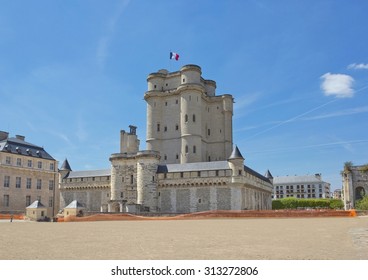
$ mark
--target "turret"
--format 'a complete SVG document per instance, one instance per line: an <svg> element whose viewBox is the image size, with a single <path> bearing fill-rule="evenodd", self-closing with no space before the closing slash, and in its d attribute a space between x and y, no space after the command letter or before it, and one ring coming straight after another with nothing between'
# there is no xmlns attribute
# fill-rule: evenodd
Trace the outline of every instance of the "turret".
<svg viewBox="0 0 368 280"><path fill-rule="evenodd" d="M157 179L157 174L156 174L160 158L159 153L154 151L141 151L137 153L137 204L141 205L141 211L148 212L158 212L158 202Z"/></svg>
<svg viewBox="0 0 368 280"><path fill-rule="evenodd" d="M269 179L269 180L273 185L273 177L270 171L268 169L266 173L265 172L265 177Z"/></svg>
<svg viewBox="0 0 368 280"><path fill-rule="evenodd" d="M72 170L69 163L67 159L65 159L60 169L59 170L60 178L61 180L67 177L70 172L71 170L72 172Z"/></svg>
<svg viewBox="0 0 368 280"><path fill-rule="evenodd" d="M237 146L235 145L231 154L228 160L230 167L232 170L232 174L233 178L235 177L242 176L244 173L244 159Z"/></svg>

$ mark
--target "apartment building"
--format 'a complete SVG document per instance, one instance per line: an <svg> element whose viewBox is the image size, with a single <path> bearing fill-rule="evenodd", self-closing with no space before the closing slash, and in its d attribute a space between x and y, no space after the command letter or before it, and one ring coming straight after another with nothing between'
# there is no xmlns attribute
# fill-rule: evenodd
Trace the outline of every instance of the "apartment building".
<svg viewBox="0 0 368 280"><path fill-rule="evenodd" d="M321 174L314 174L316 175L286 176L273 177L273 187L274 185L273 199L277 199L289 197L300 198L330 198L330 183L324 182Z"/></svg>

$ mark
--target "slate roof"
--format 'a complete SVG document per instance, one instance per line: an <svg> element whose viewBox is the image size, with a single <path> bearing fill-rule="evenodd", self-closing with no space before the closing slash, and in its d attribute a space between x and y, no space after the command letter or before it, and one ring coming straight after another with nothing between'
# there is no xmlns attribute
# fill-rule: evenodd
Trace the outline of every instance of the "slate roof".
<svg viewBox="0 0 368 280"><path fill-rule="evenodd" d="M64 208L74 208L72 209L79 208L84 208L84 206L76 200L73 200L69 205Z"/></svg>
<svg viewBox="0 0 368 280"><path fill-rule="evenodd" d="M31 156L33 157L47 159L51 160L55 160L52 156L45 151L44 148L25 141L20 139L11 137L4 140L0 141L0 150L1 152L5 152L27 156Z"/></svg>
<svg viewBox="0 0 368 280"><path fill-rule="evenodd" d="M274 177L273 182L274 185L281 184L287 184L306 183L320 183L324 182L320 179L319 179L314 175L301 175L299 176L282 176Z"/></svg>
<svg viewBox="0 0 368 280"><path fill-rule="evenodd" d="M199 171L222 170L230 170L229 162L227 161L213 161L211 162L201 162L193 163L177 164L173 164L159 165L158 168L157 173L161 173L182 172ZM269 179L250 168L246 166L244 166L244 171L264 181L269 182L271 181Z"/></svg>
<svg viewBox="0 0 368 280"><path fill-rule="evenodd" d="M173 164L159 165L157 172L158 173L182 172L195 171L216 170L223 170L230 169L229 165L227 161L213 161L211 162L201 162L191 163L177 164Z"/></svg>
<svg viewBox="0 0 368 280"><path fill-rule="evenodd" d="M244 159L237 146L234 146L233 150L229 158L230 159Z"/></svg>
<svg viewBox="0 0 368 280"><path fill-rule="evenodd" d="M72 170L67 159L65 159L60 169L61 170L65 170L72 171Z"/></svg>
<svg viewBox="0 0 368 280"><path fill-rule="evenodd" d="M25 207L31 209L40 208L45 208L47 207L43 205L40 201L37 200L35 201L30 205L27 207Z"/></svg>
<svg viewBox="0 0 368 280"><path fill-rule="evenodd" d="M89 177L93 177L110 176L111 174L111 170L109 169L103 169L101 170L96 170L78 171L70 171L70 172L66 178L74 178Z"/></svg>
<svg viewBox="0 0 368 280"><path fill-rule="evenodd" d="M265 172L265 177L271 179L273 179L273 177L270 171L268 169L266 173Z"/></svg>

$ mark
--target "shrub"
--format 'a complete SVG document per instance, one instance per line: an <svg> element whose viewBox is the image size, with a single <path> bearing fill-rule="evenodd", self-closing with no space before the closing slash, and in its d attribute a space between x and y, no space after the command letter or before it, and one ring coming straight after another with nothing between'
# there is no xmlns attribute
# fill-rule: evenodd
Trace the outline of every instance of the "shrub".
<svg viewBox="0 0 368 280"><path fill-rule="evenodd" d="M332 199L331 198L329 207L332 209L342 209L344 208L344 204L342 200L338 199Z"/></svg>
<svg viewBox="0 0 368 280"><path fill-rule="evenodd" d="M342 201L337 199L303 199L291 197L287 198L285 198L273 200L272 203L272 209L276 210L281 209L287 209L308 208L323 208L338 209L342 209L344 205Z"/></svg>
<svg viewBox="0 0 368 280"><path fill-rule="evenodd" d="M356 202L356 209L359 210L368 210L368 195L365 195L362 199Z"/></svg>

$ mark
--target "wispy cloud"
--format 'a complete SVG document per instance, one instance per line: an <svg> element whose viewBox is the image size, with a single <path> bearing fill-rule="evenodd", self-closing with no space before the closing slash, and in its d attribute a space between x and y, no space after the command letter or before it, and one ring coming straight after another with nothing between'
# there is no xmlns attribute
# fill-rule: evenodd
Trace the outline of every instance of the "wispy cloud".
<svg viewBox="0 0 368 280"><path fill-rule="evenodd" d="M368 112L368 106L363 106L365 107L360 107L342 110L341 111L333 112L328 114L324 114L310 117L303 118L302 120L317 120L329 118L344 116Z"/></svg>
<svg viewBox="0 0 368 280"><path fill-rule="evenodd" d="M236 97L234 101L235 101L234 105L235 117L236 119L240 118L246 114L247 114L251 111L245 109L248 107L259 100L262 95L260 92L256 92L256 93L249 94L238 97Z"/></svg>
<svg viewBox="0 0 368 280"><path fill-rule="evenodd" d="M350 69L354 69L359 70L364 69L368 69L368 62L367 64L361 63L353 63L347 66L349 67L346 68Z"/></svg>
<svg viewBox="0 0 368 280"><path fill-rule="evenodd" d="M351 76L344 74L335 74L327 73L321 76L322 81L321 88L326 96L334 96L338 98L342 98L353 97L354 95L354 91L352 87L354 80Z"/></svg>
<svg viewBox="0 0 368 280"><path fill-rule="evenodd" d="M252 154L275 153L290 151L301 150L313 148L325 147L334 146L340 146L346 150L350 152L354 152L352 145L366 143L368 142L368 139L364 139L360 140L340 141L333 141L325 143L315 144L300 146L295 146L281 147L273 149L264 149L256 151L248 151L248 154Z"/></svg>
<svg viewBox="0 0 368 280"><path fill-rule="evenodd" d="M102 67L104 66L105 62L109 55L109 47L112 41L118 21L121 16L130 2L130 0L122 0L112 16L110 18L107 23L106 31L104 35L100 37L97 48L97 52L96 55L98 64Z"/></svg>

